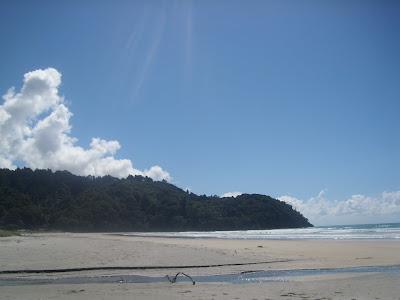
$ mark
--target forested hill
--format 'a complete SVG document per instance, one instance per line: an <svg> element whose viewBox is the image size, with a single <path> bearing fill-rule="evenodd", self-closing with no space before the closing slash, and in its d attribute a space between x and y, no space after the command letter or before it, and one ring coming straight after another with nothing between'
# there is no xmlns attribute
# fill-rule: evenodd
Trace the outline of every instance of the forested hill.
<svg viewBox="0 0 400 300"><path fill-rule="evenodd" d="M140 176L130 176L125 179L119 179L108 176L95 178L91 176L87 177L76 176L66 171L34 170L25 168L16 170L0 169L0 227L17 228L80 231L174 231L197 230L227 230L289 228L313 226L301 214L285 203L267 196L255 194L244 194L235 198L227 198L200 196L183 190L169 183L154 181L149 178Z"/></svg>

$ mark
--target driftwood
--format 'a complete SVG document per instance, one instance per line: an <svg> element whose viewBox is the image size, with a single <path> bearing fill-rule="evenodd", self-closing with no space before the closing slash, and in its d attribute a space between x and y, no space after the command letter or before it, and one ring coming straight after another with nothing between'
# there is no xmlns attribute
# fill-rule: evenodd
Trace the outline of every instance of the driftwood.
<svg viewBox="0 0 400 300"><path fill-rule="evenodd" d="M175 276L171 277L168 275L166 275L166 276L170 283L175 283L177 281L177 277L180 275L186 276L188 278L192 281L193 285L195 285L195 282L192 277L182 272L178 272Z"/></svg>

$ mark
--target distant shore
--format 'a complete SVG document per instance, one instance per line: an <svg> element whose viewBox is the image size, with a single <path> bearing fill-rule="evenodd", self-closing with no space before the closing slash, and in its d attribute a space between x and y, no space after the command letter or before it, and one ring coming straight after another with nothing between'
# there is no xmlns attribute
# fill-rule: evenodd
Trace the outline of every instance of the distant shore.
<svg viewBox="0 0 400 300"><path fill-rule="evenodd" d="M259 270L287 270L329 268L341 268L363 266L381 266L400 265L400 241L391 240L245 240L196 238L198 239L131 236L124 236L105 233L38 233L0 238L0 271L11 270L30 270L84 268L99 268L80 272L72 272L41 274L1 274L0 280L6 278L52 278L84 276L125 275L159 276L172 275L182 271L192 276L223 274L231 274ZM38 285L0 286L0 294L12 299L34 299L41 298L68 299L111 299L115 296L119 299L184 299L193 297L197 299L248 299L249 294L254 299L273 299L289 297L293 299L314 299L320 297L347 299L352 297L360 299L398 299L400 280L400 274L339 273L332 275L294 277L287 282L264 282L256 284L202 283L192 286L188 282L168 283L129 283ZM133 267L133 270L118 270L111 267ZM153 268L158 266L166 267L161 269Z"/></svg>

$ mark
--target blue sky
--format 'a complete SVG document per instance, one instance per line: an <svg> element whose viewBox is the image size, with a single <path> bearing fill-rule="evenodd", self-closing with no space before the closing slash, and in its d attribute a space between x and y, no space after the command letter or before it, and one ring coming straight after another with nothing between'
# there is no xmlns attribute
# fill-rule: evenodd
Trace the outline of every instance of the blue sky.
<svg viewBox="0 0 400 300"><path fill-rule="evenodd" d="M396 1L117 1L6 1L0 3L0 91L3 96L11 86L21 89L24 73L53 67L63 76L59 91L71 113L72 136L78 138L77 145L87 148L93 137L118 141L121 147L115 155L116 159L129 159L139 171L158 164L172 176L172 182L200 194L221 194L234 191L269 194L275 197L289 196L304 203L310 203L322 195L329 202L350 200L353 195L362 195L377 202L384 201L383 192L397 193L400 189L400 3ZM385 214L376 219L392 221L400 216L400 209L395 216ZM400 208L400 193L392 201ZM364 220L371 221L375 218L369 214Z"/></svg>

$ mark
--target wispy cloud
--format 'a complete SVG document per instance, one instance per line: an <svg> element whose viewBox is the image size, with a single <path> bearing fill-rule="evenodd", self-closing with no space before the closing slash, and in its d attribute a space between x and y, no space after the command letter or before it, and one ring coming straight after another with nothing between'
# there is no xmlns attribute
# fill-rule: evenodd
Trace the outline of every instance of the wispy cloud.
<svg viewBox="0 0 400 300"><path fill-rule="evenodd" d="M16 167L16 162L22 162L27 166L33 168L48 168L54 170L67 170L78 175L93 175L97 176L110 175L117 177L125 177L129 175L145 175L157 180L171 180L170 174L159 166L155 166L143 171L134 168L131 160L115 158L116 153L121 147L119 142L114 140L108 141L97 137L93 138L87 149L77 145L77 139L72 136L70 120L72 114L58 90L61 83L61 74L53 68L43 70L37 70L25 74L22 89L17 93L13 87L3 96L4 102L0 107L0 166L11 169Z"/></svg>
<svg viewBox="0 0 400 300"><path fill-rule="evenodd" d="M162 39L164 34L167 18L167 13L163 9L160 13L153 16L155 24L154 32L151 35L151 43L147 51L142 64L141 69L136 79L133 83L133 92L132 96L134 100L138 95L148 75L149 70L154 61ZM136 40L131 47L136 46Z"/></svg>
<svg viewBox="0 0 400 300"><path fill-rule="evenodd" d="M344 200L328 200L324 191L322 191L316 196L305 200L287 195L282 196L277 199L288 203L303 214L310 219L312 223L321 224L345 223L378 222L397 220L400 216L400 191L384 192L375 197L358 194L350 197Z"/></svg>
<svg viewBox="0 0 400 300"><path fill-rule="evenodd" d="M183 8L185 16L185 27L184 25L186 38L185 53L185 75L186 79L191 77L192 67L193 35L193 4L191 0L187 1L185 7Z"/></svg>

